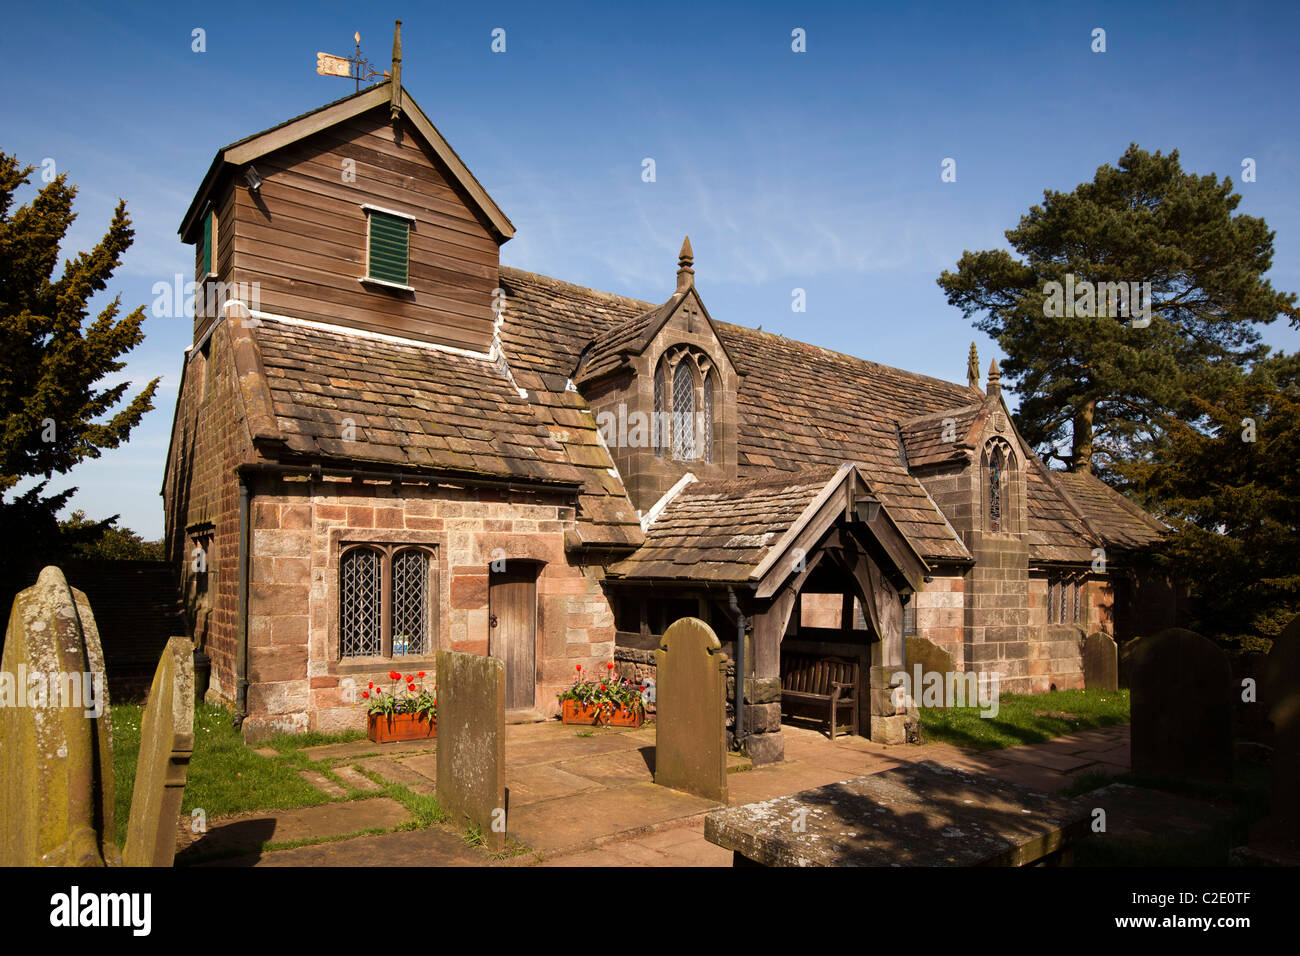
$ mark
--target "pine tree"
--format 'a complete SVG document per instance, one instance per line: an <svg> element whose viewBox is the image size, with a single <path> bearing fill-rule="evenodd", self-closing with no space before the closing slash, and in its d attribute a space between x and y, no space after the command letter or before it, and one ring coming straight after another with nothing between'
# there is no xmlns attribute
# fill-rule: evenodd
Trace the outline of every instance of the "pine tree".
<svg viewBox="0 0 1300 956"><path fill-rule="evenodd" d="M20 167L16 159L0 151L0 525L9 541L23 541L21 554L6 546L0 558L0 585L11 586L15 572L43 559L59 538L55 513L68 501L71 491L43 498L44 481L9 503L3 497L23 478L65 473L79 462L121 445L151 406L158 380L151 381L119 410L131 383L100 387L101 380L125 368L122 358L143 340L144 305L121 317L120 294L90 320L88 300L104 289L134 237L124 202L119 201L105 237L91 250L64 262L61 276L55 276L60 244L75 216L71 208L77 191L62 173L44 185L28 204L14 208L16 191L29 182L33 167Z"/></svg>
<svg viewBox="0 0 1300 956"><path fill-rule="evenodd" d="M1274 236L1263 219L1234 213L1240 201L1229 179L1183 173L1177 152L1150 154L1133 144L1115 166L1100 166L1093 181L1068 192L1045 191L1043 205L1035 205L1005 237L1022 259L1002 250L964 252L954 272L944 271L937 281L950 301L1005 350L1002 374L1022 399L1016 416L1021 432L1044 458L1056 458L1072 470L1092 468L1104 476L1112 462L1146 455L1162 440L1161 425L1168 415L1193 414L1188 400L1224 384L1263 355L1257 325L1284 316L1300 324L1295 294L1277 292L1262 276L1271 266ZM1123 300L1092 301L1092 316L1063 315L1048 283L1068 283L1082 289L1082 283L1151 283L1150 325L1142 301L1128 300L1129 314L1120 314Z"/></svg>

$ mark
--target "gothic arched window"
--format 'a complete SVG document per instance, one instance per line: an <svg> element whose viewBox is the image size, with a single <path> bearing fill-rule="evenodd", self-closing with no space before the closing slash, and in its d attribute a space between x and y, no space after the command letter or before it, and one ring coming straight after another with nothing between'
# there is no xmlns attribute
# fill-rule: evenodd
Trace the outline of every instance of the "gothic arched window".
<svg viewBox="0 0 1300 956"><path fill-rule="evenodd" d="M656 370L654 381L654 406L651 427L651 438L655 456L663 457L668 435L666 416L666 389L665 385L666 371L666 363L661 361Z"/></svg>
<svg viewBox="0 0 1300 956"><path fill-rule="evenodd" d="M993 533L1001 533L1004 526L1003 480L1006 463L1005 455L1000 445L994 445L989 454L988 479L988 530Z"/></svg>
<svg viewBox="0 0 1300 956"><path fill-rule="evenodd" d="M703 382L703 394L700 443L703 460L711 463L714 459L713 443L714 439L714 395L716 375L711 371L705 375Z"/></svg>
<svg viewBox="0 0 1300 956"><path fill-rule="evenodd" d="M672 452L674 459L682 461L692 460L697 456L695 421L695 377L688 361L684 357L677 365L673 373Z"/></svg>

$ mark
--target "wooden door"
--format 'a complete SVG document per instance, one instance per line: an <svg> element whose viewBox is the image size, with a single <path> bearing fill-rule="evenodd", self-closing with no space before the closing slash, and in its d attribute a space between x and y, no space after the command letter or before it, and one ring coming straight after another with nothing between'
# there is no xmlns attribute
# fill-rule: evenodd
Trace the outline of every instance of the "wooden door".
<svg viewBox="0 0 1300 956"><path fill-rule="evenodd" d="M535 706L536 673L535 664L536 616L536 566L511 561L509 571L490 571L489 610L490 654L504 661L506 672L506 709L531 708Z"/></svg>

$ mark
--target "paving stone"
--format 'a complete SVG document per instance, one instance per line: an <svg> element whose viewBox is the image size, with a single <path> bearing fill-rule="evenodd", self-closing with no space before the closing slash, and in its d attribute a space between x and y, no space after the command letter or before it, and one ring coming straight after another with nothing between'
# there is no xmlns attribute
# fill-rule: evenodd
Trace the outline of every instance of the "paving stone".
<svg viewBox="0 0 1300 956"><path fill-rule="evenodd" d="M593 757L570 760L557 763L555 767L567 773L606 787L614 787L639 782L653 782L654 749L638 750L625 750Z"/></svg>
<svg viewBox="0 0 1300 956"><path fill-rule="evenodd" d="M600 785L589 779L572 774L552 764L539 764L507 768L506 783L508 812L512 812L517 809L544 800L576 796L587 791L598 789Z"/></svg>
<svg viewBox="0 0 1300 956"><path fill-rule="evenodd" d="M507 828L512 837L532 850L550 851L571 847L576 848L607 836L697 814L719 806L715 802L651 783L638 783L614 789L593 790L576 800L568 797L557 798L510 809Z"/></svg>
<svg viewBox="0 0 1300 956"><path fill-rule="evenodd" d="M1054 770L1061 773L1069 773L1094 763L1090 759L1073 755L1066 755L1038 749L1017 747L999 751L1000 756L1004 759L1032 764Z"/></svg>
<svg viewBox="0 0 1300 956"><path fill-rule="evenodd" d="M358 761L358 765L363 769L377 774L388 781L405 785L414 792L423 795L433 794L436 789L435 781L411 768L406 766L402 762L389 757L372 757Z"/></svg>
<svg viewBox="0 0 1300 956"><path fill-rule="evenodd" d="M225 865L285 866L298 867L340 866L409 867L488 866L494 861L483 849L467 845L459 834L447 828L435 827L423 830L364 836L337 842L277 851L251 858L229 861Z"/></svg>
<svg viewBox="0 0 1300 956"><path fill-rule="evenodd" d="M374 792L383 789L378 784L351 767L337 767L332 771L349 786L354 789L366 792Z"/></svg>
<svg viewBox="0 0 1300 956"><path fill-rule="evenodd" d="M337 798L346 797L348 794L347 790L318 771L306 769L298 771L298 775L309 784L326 795Z"/></svg>
<svg viewBox="0 0 1300 956"><path fill-rule="evenodd" d="M378 827L393 828L411 818L408 812L399 802L385 797L331 803L319 806L240 815L209 821L209 830L176 855L178 864L190 862L205 856L255 850L267 842L291 842L307 839L321 839ZM333 865L344 865L347 861L341 853Z"/></svg>

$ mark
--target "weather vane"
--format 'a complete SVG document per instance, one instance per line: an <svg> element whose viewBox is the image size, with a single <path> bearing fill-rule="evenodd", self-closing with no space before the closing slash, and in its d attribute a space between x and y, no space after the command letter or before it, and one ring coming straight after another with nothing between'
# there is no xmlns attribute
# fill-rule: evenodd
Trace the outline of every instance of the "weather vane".
<svg viewBox="0 0 1300 956"><path fill-rule="evenodd" d="M333 76L355 79L356 89L359 92L361 82L377 77L389 77L389 71L380 71L375 69L369 60L362 57L360 43L360 34L358 30L354 35L356 45L354 57L350 58L321 52L317 53L317 73L324 76Z"/></svg>

